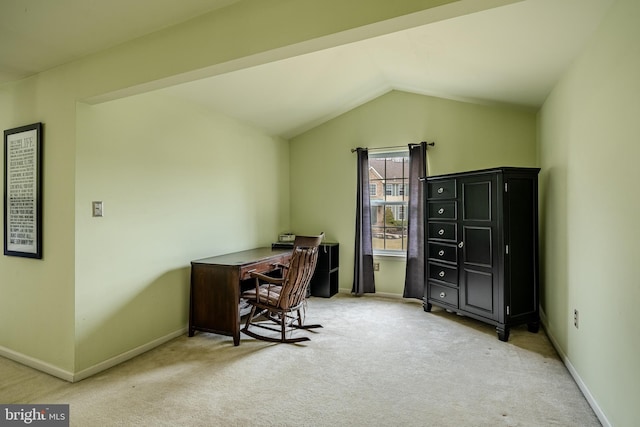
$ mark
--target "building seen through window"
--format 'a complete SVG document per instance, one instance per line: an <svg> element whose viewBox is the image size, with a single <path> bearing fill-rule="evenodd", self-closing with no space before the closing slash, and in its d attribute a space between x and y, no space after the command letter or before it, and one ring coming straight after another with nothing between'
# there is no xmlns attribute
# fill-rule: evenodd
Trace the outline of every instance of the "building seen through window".
<svg viewBox="0 0 640 427"><path fill-rule="evenodd" d="M372 240L374 253L381 254L405 254L406 250L409 186L409 154L407 150L399 152L369 153L369 170Z"/></svg>

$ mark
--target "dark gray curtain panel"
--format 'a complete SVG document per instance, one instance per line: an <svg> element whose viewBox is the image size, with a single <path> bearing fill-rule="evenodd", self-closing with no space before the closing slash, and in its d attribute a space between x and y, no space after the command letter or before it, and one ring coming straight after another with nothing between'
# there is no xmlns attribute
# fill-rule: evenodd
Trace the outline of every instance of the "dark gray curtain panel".
<svg viewBox="0 0 640 427"><path fill-rule="evenodd" d="M375 293L375 285L373 269L373 258L370 201L369 174L368 150L363 148L357 148L357 195L356 218L355 249L354 272L354 280L352 289L352 293L356 295L361 295L365 293Z"/></svg>
<svg viewBox="0 0 640 427"><path fill-rule="evenodd" d="M424 246L425 236L425 202L424 179L427 174L426 158L427 142L409 145L409 185L408 218L407 255L405 283L403 298L423 298L426 275Z"/></svg>

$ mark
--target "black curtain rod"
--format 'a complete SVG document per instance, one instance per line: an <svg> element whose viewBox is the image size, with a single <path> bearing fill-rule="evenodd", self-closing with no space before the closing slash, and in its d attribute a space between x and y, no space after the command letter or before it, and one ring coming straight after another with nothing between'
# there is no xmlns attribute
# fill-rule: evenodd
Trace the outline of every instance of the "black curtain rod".
<svg viewBox="0 0 640 427"><path fill-rule="evenodd" d="M399 145L397 146L379 147L371 148L377 150L389 149L402 148L407 147L404 145ZM352 153L358 151L356 150L361 149L364 147L360 147L356 148L352 148L351 151ZM428 147L429 146L435 146L435 142L427 142ZM419 143L412 143L407 145L418 145L422 143L423 142ZM363 148L369 150L367 149L369 148L365 147Z"/></svg>

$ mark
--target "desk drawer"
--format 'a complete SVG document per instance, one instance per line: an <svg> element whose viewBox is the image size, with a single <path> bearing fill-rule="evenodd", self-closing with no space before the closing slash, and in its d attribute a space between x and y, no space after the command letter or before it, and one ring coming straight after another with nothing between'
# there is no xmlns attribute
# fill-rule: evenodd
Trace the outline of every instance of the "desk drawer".
<svg viewBox="0 0 640 427"><path fill-rule="evenodd" d="M281 256L272 258L258 262L242 266L239 273L240 275L240 280L246 280L251 278L251 272L263 273L267 273L275 270L280 267L276 264L285 264L289 261L290 254L286 253Z"/></svg>

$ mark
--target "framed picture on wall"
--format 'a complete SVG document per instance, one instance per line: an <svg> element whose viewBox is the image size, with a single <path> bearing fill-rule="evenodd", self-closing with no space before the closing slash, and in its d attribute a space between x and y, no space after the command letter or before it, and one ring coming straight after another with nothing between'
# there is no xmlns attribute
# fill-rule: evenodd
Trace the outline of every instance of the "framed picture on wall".
<svg viewBox="0 0 640 427"><path fill-rule="evenodd" d="M4 131L4 255L41 259L42 253L42 123L35 123Z"/></svg>

